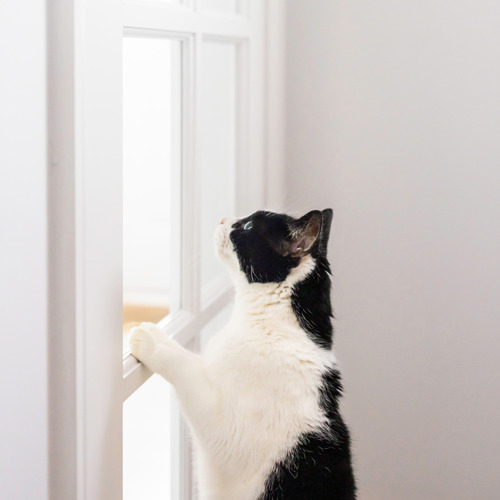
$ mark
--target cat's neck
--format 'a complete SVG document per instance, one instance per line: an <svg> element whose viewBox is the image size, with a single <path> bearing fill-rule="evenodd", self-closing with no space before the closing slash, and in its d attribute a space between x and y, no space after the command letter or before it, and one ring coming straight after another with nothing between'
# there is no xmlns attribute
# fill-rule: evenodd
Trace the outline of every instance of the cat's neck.
<svg viewBox="0 0 500 500"><path fill-rule="evenodd" d="M247 284L236 288L235 301L235 312L237 317L244 320L249 324L267 322L275 322L286 317L290 316L288 323L292 322L293 311L291 297L292 299L293 290L291 286L285 283L247 283Z"/></svg>
<svg viewBox="0 0 500 500"><path fill-rule="evenodd" d="M294 268L283 282L257 283L248 283L244 274L240 272L235 283L236 299L236 303L238 307L242 312L247 311L252 314L268 309L280 308L287 305L291 305L291 299L295 285L303 280L312 273L316 265L316 261L308 254L301 261L299 265Z"/></svg>
<svg viewBox="0 0 500 500"><path fill-rule="evenodd" d="M249 283L242 280L236 285L235 308L235 318L249 327L281 330L302 328L316 344L328 349L332 344L332 336L329 268L326 259L315 260L308 255L283 283Z"/></svg>

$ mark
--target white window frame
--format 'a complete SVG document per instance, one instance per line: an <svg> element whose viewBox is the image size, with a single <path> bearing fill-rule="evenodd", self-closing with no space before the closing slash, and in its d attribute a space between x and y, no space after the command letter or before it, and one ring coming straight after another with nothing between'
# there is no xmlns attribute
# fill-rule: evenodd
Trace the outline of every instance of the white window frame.
<svg viewBox="0 0 500 500"><path fill-rule="evenodd" d="M183 123L182 146L183 168L182 225L193 230L183 232L182 247L183 263L190 262L199 249L199 206L200 130L198 117L200 101L200 52L203 36L237 43L239 53L237 193L238 213L243 214L265 206L272 208L283 202L283 38L284 0L241 0L239 16L232 16L198 11L202 0L186 0L183 5L171 5L149 0L53 0L48 7L49 59L48 84L49 117L49 247L50 407L49 430L50 452L50 499L55 500L117 500L122 498L122 402L146 381L151 373L128 353L121 360L122 338L122 257L121 62L123 29L160 30L183 42ZM231 299L233 293L225 281L210 292L211 300L202 302L198 272L190 266L183 265L181 270L182 292L180 311L161 323L162 328L182 344L195 349L199 342L199 332ZM180 420L176 419L181 440L178 450L180 468L174 476L173 499L192 499L192 478L189 446Z"/></svg>

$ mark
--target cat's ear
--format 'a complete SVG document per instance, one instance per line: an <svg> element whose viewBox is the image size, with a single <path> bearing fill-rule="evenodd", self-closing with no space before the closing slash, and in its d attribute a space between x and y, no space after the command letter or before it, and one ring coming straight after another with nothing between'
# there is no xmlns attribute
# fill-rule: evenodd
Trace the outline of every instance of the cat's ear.
<svg viewBox="0 0 500 500"><path fill-rule="evenodd" d="M290 226L290 231L291 241L287 241L283 248L283 255L286 256L299 257L308 253L317 241L320 235L322 223L322 212L315 210L308 213L299 219L293 222Z"/></svg>
<svg viewBox="0 0 500 500"><path fill-rule="evenodd" d="M321 214L322 221L321 224L321 229L319 239L319 250L322 254L327 255L327 248L330 232L333 216L333 210L329 208L322 211Z"/></svg>

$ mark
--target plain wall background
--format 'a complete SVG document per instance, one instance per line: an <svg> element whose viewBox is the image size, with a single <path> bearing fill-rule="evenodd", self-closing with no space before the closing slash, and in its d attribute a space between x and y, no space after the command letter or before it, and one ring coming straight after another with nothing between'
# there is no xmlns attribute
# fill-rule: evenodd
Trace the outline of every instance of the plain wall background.
<svg viewBox="0 0 500 500"><path fill-rule="evenodd" d="M334 306L336 313L336 348L346 383L345 414L352 430L361 500L495 500L500 494L500 30L500 2L482 0L421 0L417 2L394 0L288 0L287 123L288 208L295 211L333 206L335 213L330 254L334 271Z"/></svg>
<svg viewBox="0 0 500 500"><path fill-rule="evenodd" d="M1 347L2 375L0 381L0 498L16 500L46 500L48 496L48 429L47 296L48 276L46 179L47 175L46 114L46 30L45 1L33 0L22 5L11 2L0 2L0 295Z"/></svg>

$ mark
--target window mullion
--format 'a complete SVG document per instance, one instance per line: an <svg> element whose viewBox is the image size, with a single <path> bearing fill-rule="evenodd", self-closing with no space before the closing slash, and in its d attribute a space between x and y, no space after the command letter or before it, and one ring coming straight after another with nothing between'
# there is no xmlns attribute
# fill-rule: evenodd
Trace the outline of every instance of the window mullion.
<svg viewBox="0 0 500 500"><path fill-rule="evenodd" d="M198 61L199 57L198 44L199 34L195 33L190 36L183 55L182 128L182 247L181 263L182 275L182 309L197 316L200 308L198 265L200 256L200 245L198 233L199 223L199 161L200 157L199 144L198 109Z"/></svg>

